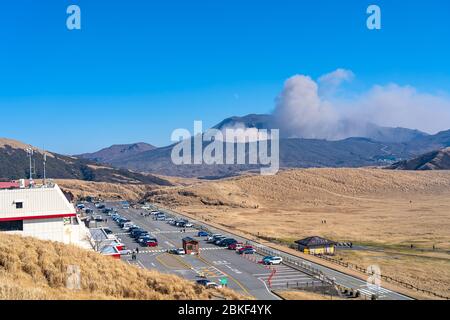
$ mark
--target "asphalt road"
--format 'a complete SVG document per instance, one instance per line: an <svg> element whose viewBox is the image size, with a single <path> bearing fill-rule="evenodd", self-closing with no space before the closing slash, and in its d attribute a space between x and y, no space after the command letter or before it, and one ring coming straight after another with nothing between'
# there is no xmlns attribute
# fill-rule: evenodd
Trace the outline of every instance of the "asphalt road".
<svg viewBox="0 0 450 320"><path fill-rule="evenodd" d="M142 268L155 269L161 272L176 274L192 281L199 280L201 276L205 276L210 280L218 283L225 277L228 281L228 287L247 296L260 300L268 300L279 299L276 295L272 294L270 289L284 289L301 285L310 285L319 283L318 280L296 268L283 264L279 266L268 267L258 263L263 257L257 254L244 257L230 250L207 243L204 238L197 237L198 229L186 229L186 233L180 232L180 228L170 225L164 221L156 221L151 217L143 217L140 213L146 210L128 209L123 209L119 203L106 203L107 207L113 207L123 216L129 219L139 226L146 230L158 239L159 246L155 248L149 248L141 247L117 226L113 219L108 219L107 225L121 240L130 250L139 247L140 252L136 260L132 261L130 256L121 257L128 263ZM380 299L393 300L404 300L410 298L380 287L368 286L366 282L356 278L317 264L280 252L279 255L284 257L289 256L290 259L313 266L340 285L359 290L364 294L369 295L376 293ZM182 239L187 236L194 237L200 241L200 256L180 256L167 253L167 249L182 248ZM215 233L227 234L220 230L215 230L201 222L190 219L196 225L204 226ZM159 210L171 216L181 217L179 214L159 208ZM246 242L246 240L237 236L228 234L239 241ZM273 274L269 285L269 277Z"/></svg>

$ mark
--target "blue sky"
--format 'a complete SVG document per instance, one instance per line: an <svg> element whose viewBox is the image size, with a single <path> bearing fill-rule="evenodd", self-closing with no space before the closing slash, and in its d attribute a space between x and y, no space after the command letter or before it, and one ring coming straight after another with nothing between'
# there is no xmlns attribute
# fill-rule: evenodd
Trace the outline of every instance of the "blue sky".
<svg viewBox="0 0 450 320"><path fill-rule="evenodd" d="M169 143L172 130L179 127L192 128L193 120L203 120L208 127L229 116L271 112L276 97L282 89L284 80L295 74L306 74L315 78L339 68L351 69L356 76L352 86L354 91L363 91L375 84L397 83L401 85L410 85L427 92L450 92L450 2L446 0L410 1L359 0L355 1L249 0L166 0L162 1L118 0L11 0L0 4L0 101L1 115L0 136L21 140L53 151L72 154L92 151L111 144L144 141L161 146ZM382 8L382 31L369 31L366 27L366 7L374 2ZM82 14L82 31L69 31L66 27L66 7L71 4L79 4Z"/></svg>

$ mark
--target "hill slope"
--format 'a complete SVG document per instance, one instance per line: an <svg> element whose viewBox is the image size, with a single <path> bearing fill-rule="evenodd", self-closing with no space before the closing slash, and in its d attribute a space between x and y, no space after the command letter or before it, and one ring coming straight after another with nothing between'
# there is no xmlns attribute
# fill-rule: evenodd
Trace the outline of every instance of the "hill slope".
<svg viewBox="0 0 450 320"><path fill-rule="evenodd" d="M173 275L163 274L154 271L139 269L108 257L104 257L97 253L58 243L10 235L0 234L0 299L21 299L42 300L81 299L85 300L100 299L143 299L147 300L202 299L215 299L220 296L229 299L236 299L241 297L230 290L208 290L204 288ZM80 290L73 291L66 287L68 266L78 266L80 271Z"/></svg>
<svg viewBox="0 0 450 320"><path fill-rule="evenodd" d="M413 159L404 161L398 162L389 167L390 169L405 170L450 170L450 147L442 150L430 152Z"/></svg>
<svg viewBox="0 0 450 320"><path fill-rule="evenodd" d="M132 144L113 145L109 147L93 153L88 153L82 154L77 156L78 158L87 159L95 161L99 163L106 163L108 164L114 161L120 161L120 159L130 157L143 152L155 149L156 147L150 144L144 143L136 143Z"/></svg>
<svg viewBox="0 0 450 320"><path fill-rule="evenodd" d="M80 180L119 183L138 184L172 185L168 181L161 178L150 175L146 175L124 169L118 169L103 165L99 166L93 161L66 156L51 152L47 152L47 163L46 170L48 178L71 179L76 179ZM34 147L15 140L0 138L0 179L7 180L26 178L29 176L29 161L26 150L28 148L35 150L34 159L36 165L34 178L42 178L43 174L43 156L44 152Z"/></svg>

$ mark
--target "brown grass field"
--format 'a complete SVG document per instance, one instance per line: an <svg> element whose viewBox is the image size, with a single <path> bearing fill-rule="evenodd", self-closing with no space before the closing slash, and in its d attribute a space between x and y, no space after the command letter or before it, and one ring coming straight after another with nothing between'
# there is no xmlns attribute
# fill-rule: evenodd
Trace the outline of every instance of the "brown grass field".
<svg viewBox="0 0 450 320"><path fill-rule="evenodd" d="M277 291L276 294L286 300L312 300L316 301L327 300L346 300L343 298L339 298L341 297L335 296L325 295L317 293L301 291Z"/></svg>
<svg viewBox="0 0 450 320"><path fill-rule="evenodd" d="M204 288L173 275L164 274L154 271L138 269L121 261L79 248L58 243L10 235L0 234L0 299L5 300L81 300L128 299L151 300L178 300L241 299L240 295L228 289L213 290ZM81 289L77 290L68 289L66 285L67 281L68 269L72 265L79 266L80 270Z"/></svg>
<svg viewBox="0 0 450 320"><path fill-rule="evenodd" d="M214 222L246 234L273 238L286 244L307 236L318 235L340 242L348 241L371 248L363 251L340 251L337 257L364 267L378 263L383 273L429 290L450 296L450 171L411 172L376 169L306 169L284 171L275 176L253 176L233 178L219 181L198 182L191 185L159 189L151 193L150 200L192 215L204 220Z"/></svg>

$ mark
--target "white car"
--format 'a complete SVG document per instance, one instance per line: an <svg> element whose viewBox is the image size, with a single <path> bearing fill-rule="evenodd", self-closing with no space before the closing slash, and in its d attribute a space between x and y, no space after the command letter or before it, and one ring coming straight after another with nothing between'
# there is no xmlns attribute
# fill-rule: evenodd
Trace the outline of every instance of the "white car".
<svg viewBox="0 0 450 320"><path fill-rule="evenodd" d="M269 256L264 258L263 259L263 263L267 265L280 265L283 261L284 260L280 257L274 256Z"/></svg>
<svg viewBox="0 0 450 320"><path fill-rule="evenodd" d="M209 236L208 236L206 240L208 241L212 241L213 239L218 237L222 235L220 234L213 234Z"/></svg>
<svg viewBox="0 0 450 320"><path fill-rule="evenodd" d="M186 223L185 226L187 228L192 228L193 226L193 224L191 223Z"/></svg>
<svg viewBox="0 0 450 320"><path fill-rule="evenodd" d="M169 252L173 254L180 255L185 255L186 253L184 249L183 248L179 248L177 249L171 249Z"/></svg>

